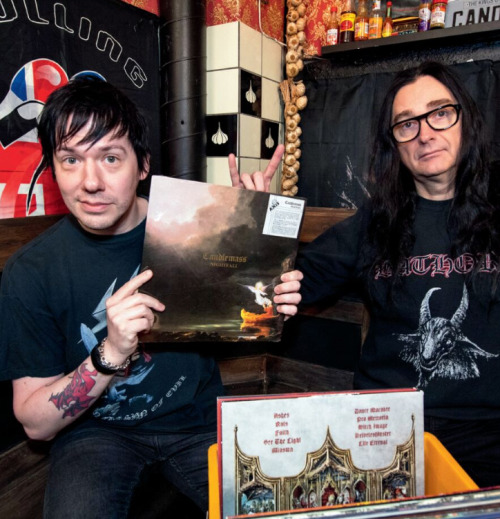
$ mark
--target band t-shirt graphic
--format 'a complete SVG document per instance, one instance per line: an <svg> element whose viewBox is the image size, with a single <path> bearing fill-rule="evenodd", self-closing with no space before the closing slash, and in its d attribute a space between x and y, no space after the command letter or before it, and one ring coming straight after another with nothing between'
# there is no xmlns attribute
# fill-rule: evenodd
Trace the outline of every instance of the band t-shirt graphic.
<svg viewBox="0 0 500 519"><path fill-rule="evenodd" d="M344 286L354 282L370 308L370 326L354 381L356 387L362 389L378 389L404 387L424 388L426 415L439 417L468 419L500 417L496 379L500 364L500 303L498 290L492 294L492 282L497 275L498 265L490 253L476 258L469 253L452 257L450 253L452 238L449 234L447 223L451 201L432 201L418 198L414 226L415 242L411 253L401 266L399 279L390 294L393 270L388 263L375 266L366 277L367 252L365 240L367 226L371 215L369 205L364 206L352 217L335 226L310 245L297 259L297 268L303 271L302 294L305 304L338 293ZM470 275L476 267L479 272L473 284Z"/></svg>
<svg viewBox="0 0 500 519"><path fill-rule="evenodd" d="M2 308L0 326L5 347L0 358L0 378L11 379L26 377L47 377L71 372L84 362L92 348L106 336L105 300L139 271L145 228L145 221L129 232L113 236L100 236L83 231L74 217L68 215L15 254L5 266L0 302ZM218 370L214 358L197 353L198 349L187 350L173 345L150 345L139 350L127 370L116 375L106 391L82 417L86 421L97 421L117 427L135 427L146 432L169 431L212 431L216 422L215 400L223 391ZM85 406L84 396L77 402L68 402L79 393L73 392L53 395L55 405L70 412L70 405ZM80 368L77 372L85 384L86 371ZM94 371L93 365L87 363L87 371Z"/></svg>

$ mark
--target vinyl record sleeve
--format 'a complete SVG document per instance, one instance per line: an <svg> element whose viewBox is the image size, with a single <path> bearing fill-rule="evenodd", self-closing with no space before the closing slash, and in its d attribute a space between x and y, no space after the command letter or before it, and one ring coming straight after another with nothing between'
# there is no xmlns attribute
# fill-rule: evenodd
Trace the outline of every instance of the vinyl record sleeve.
<svg viewBox="0 0 500 519"><path fill-rule="evenodd" d="M413 389L336 392L247 397L222 397L218 399L218 439L220 494L222 510L221 517L308 508L342 505L423 495L424 491L423 402L423 392Z"/></svg>
<svg viewBox="0 0 500 519"><path fill-rule="evenodd" d="M394 517L408 519L412 518L425 519L457 519L461 518L476 519L498 519L500 515L500 487L493 487L484 489L432 496L428 496L388 501L382 501L349 505L340 505L336 507L330 508L299 510L270 513L258 513L250 515L241 515L228 517L227 519L241 519L245 517L273 519L337 519L343 517L365 519L386 519Z"/></svg>
<svg viewBox="0 0 500 519"><path fill-rule="evenodd" d="M273 287L280 282L280 274L293 269L306 204L304 199L161 176L153 176L147 217L142 266L153 270L154 276L142 289L165 304L165 311L156 315L152 331L140 339L144 342L207 341L280 341L284 316L278 313L273 302Z"/></svg>

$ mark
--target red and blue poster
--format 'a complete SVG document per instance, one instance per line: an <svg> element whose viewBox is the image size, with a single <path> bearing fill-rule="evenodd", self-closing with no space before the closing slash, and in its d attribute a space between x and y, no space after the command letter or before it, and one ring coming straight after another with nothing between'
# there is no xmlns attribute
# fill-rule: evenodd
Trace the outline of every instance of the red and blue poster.
<svg viewBox="0 0 500 519"><path fill-rule="evenodd" d="M37 138L36 121L50 93L76 76L83 74L97 75L119 87L140 106L148 120L151 132L152 162L153 171L159 167L159 85L158 62L158 17L117 0L87 0L83 2L72 0L0 0L0 44L2 51L2 73L0 77L0 218L7 218L62 213L66 211L51 171L40 169L41 151Z"/></svg>

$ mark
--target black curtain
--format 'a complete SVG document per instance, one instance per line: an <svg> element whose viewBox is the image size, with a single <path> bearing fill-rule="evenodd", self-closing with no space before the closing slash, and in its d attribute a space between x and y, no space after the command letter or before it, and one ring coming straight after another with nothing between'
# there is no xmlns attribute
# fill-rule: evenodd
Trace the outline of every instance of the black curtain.
<svg viewBox="0 0 500 519"><path fill-rule="evenodd" d="M309 102L302 114L302 148L301 169L299 173L299 195L307 198L310 206L357 208L367 196L365 188L375 123L378 118L380 106L388 86L396 73L395 71L371 71L367 73L361 68L359 74L350 73L344 77L317 77L318 65L305 79ZM450 65L463 80L464 84L478 104L486 123L491 140L491 161L500 160L500 136L498 131L500 123L500 61L482 60Z"/></svg>

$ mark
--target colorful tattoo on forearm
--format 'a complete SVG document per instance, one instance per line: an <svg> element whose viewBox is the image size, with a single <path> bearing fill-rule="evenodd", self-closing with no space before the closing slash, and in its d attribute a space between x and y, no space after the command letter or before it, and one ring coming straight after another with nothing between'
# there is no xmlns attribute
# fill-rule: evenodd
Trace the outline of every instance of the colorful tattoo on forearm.
<svg viewBox="0 0 500 519"><path fill-rule="evenodd" d="M49 399L59 410L64 409L63 419L68 416L73 417L84 410L88 408L93 401L95 397L89 397L88 395L96 383L93 377L97 376L97 371L90 371L86 368L86 364L82 364L75 372L70 382L62 392L56 394L52 394Z"/></svg>

